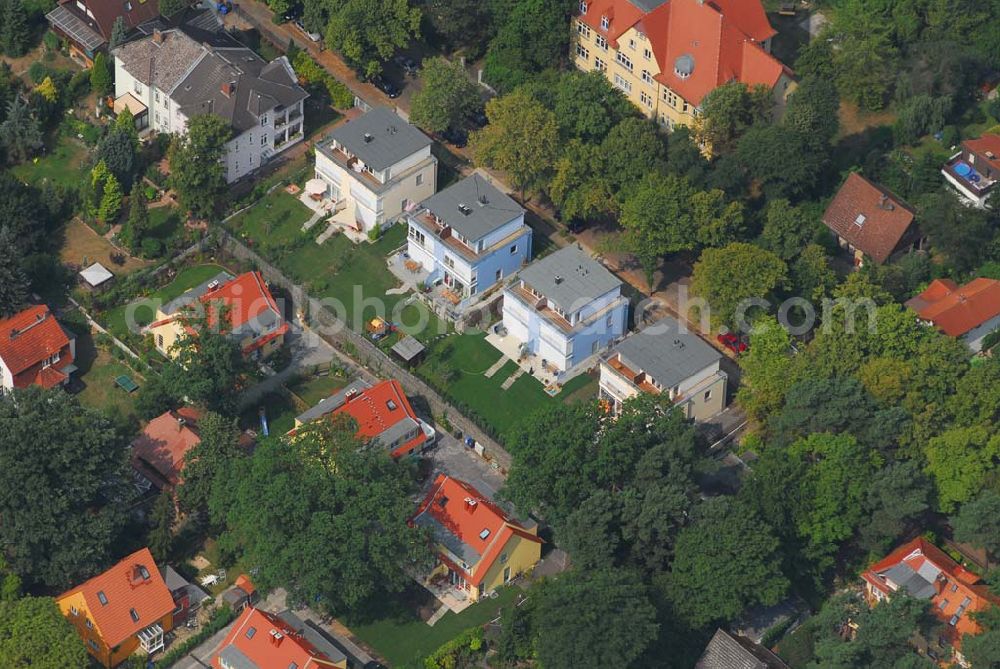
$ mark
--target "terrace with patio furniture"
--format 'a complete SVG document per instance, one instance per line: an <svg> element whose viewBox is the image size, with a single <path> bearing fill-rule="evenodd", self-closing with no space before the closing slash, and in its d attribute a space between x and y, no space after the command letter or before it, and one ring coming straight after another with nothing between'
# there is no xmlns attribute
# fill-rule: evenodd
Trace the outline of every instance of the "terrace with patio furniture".
<svg viewBox="0 0 1000 669"><path fill-rule="evenodd" d="M966 199L978 207L985 208L1000 174L1000 135L987 133L976 139L963 141L961 150L950 158L941 170L946 180Z"/></svg>

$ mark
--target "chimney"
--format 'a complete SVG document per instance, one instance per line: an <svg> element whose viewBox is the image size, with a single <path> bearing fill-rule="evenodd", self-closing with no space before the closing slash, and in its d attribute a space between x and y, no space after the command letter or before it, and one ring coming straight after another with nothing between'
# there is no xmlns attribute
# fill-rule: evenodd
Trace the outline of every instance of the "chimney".
<svg viewBox="0 0 1000 669"><path fill-rule="evenodd" d="M155 44L162 44L163 40L163 33L158 29L154 29L151 40Z"/></svg>
<svg viewBox="0 0 1000 669"><path fill-rule="evenodd" d="M879 207L883 209L883 210L892 211L894 210L894 203L890 202L888 197L886 194L882 194L880 198Z"/></svg>
<svg viewBox="0 0 1000 669"><path fill-rule="evenodd" d="M177 421L178 431L182 431L187 422L185 418L181 416L177 416L176 423Z"/></svg>
<svg viewBox="0 0 1000 669"><path fill-rule="evenodd" d="M235 90L235 82L228 82L221 85L221 91L227 98L231 98Z"/></svg>
<svg viewBox="0 0 1000 669"><path fill-rule="evenodd" d="M464 501L465 503L465 510L470 514L474 512L478 504L477 500L471 497L466 497Z"/></svg>
<svg viewBox="0 0 1000 669"><path fill-rule="evenodd" d="M280 646L282 641L283 641L284 635L276 629L273 629L270 631L271 641L274 646Z"/></svg>

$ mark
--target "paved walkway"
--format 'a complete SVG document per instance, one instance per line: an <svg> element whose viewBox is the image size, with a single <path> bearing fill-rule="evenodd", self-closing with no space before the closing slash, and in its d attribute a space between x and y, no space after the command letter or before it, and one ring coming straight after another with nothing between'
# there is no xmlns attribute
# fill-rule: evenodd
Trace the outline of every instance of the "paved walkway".
<svg viewBox="0 0 1000 669"><path fill-rule="evenodd" d="M485 378L490 378L496 374L510 359L506 355L502 355L500 359L484 373Z"/></svg>
<svg viewBox="0 0 1000 669"><path fill-rule="evenodd" d="M501 385L501 390L508 390L514 383L517 379L525 373L525 371L522 367L518 367L513 374L506 379Z"/></svg>

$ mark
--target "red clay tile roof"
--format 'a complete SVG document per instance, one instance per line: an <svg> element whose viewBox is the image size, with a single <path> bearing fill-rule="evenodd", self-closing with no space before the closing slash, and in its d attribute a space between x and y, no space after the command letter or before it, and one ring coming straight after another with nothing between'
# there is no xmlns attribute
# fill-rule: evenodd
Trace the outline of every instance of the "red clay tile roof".
<svg viewBox="0 0 1000 669"><path fill-rule="evenodd" d="M240 574L237 578L234 583L235 586L240 588L249 595L252 595L255 591L255 587L249 577L245 574Z"/></svg>
<svg viewBox="0 0 1000 669"><path fill-rule="evenodd" d="M993 169L1000 171L1000 135L988 133L978 138L974 139L966 140L962 142L963 147L970 151L975 153L980 158L989 162Z"/></svg>
<svg viewBox="0 0 1000 669"><path fill-rule="evenodd" d="M481 556L479 562L466 570L457 565L452 565L455 569L465 572L467 581L474 586L479 584L514 534L525 539L541 543L541 539L529 532L493 502L468 483L439 473L432 487L414 515L414 519L425 513L435 520L459 541Z"/></svg>
<svg viewBox="0 0 1000 669"><path fill-rule="evenodd" d="M333 662L322 652L279 617L248 606L237 619L220 647L220 651L212 659L212 667L218 669L222 667L219 656L229 647L235 648L258 667L262 669L288 669L294 663L298 669L315 669L333 666Z"/></svg>
<svg viewBox="0 0 1000 669"><path fill-rule="evenodd" d="M93 15L93 19L76 7L76 0L63 0L61 4L109 41L115 19L121 15L128 29L134 28L141 23L151 20L159 16L158 0L90 0L82 0Z"/></svg>
<svg viewBox="0 0 1000 669"><path fill-rule="evenodd" d="M720 0L701 2L697 0L667 0L646 14L627 0L596 0L577 18L605 37L618 49L617 39L629 28L634 26L648 37L660 70L656 79L695 106L700 105L706 95L720 85L735 80L751 85L762 84L773 88L787 68L759 45L774 34L759 0ZM683 78L675 72L675 64L681 56L690 57L695 62L690 76ZM609 30L601 29L601 16L610 17Z"/></svg>
<svg viewBox="0 0 1000 669"><path fill-rule="evenodd" d="M884 576L887 571L903 563L914 571L933 577L935 591L930 600L932 604L931 609L935 616L944 622L944 634L955 647L959 649L962 635L979 633L981 629L969 614L1000 603L1000 599L990 593L988 587L981 583L977 575L965 569L940 549L921 537L899 547L882 560L876 563L862 574L862 580L889 597L895 591ZM955 624L949 624L956 615Z"/></svg>
<svg viewBox="0 0 1000 669"><path fill-rule="evenodd" d="M201 296L200 301L206 305L206 314L210 325L214 325L217 317L215 305L222 304L229 312L229 327L234 330L253 321L269 310L281 320L282 315L260 272L252 271L240 275Z"/></svg>
<svg viewBox="0 0 1000 669"><path fill-rule="evenodd" d="M178 485L185 457L190 450L201 441L196 427L201 414L198 410L190 407L183 407L175 411L169 411L150 421L139 436L132 442L132 452L133 460L141 471L153 470L161 480L172 486Z"/></svg>
<svg viewBox="0 0 1000 669"><path fill-rule="evenodd" d="M958 337L1000 315L1000 281L986 278L978 278L961 287L949 280L933 280L927 289L911 300L907 301L906 306L916 311L921 319L929 321L949 336Z"/></svg>
<svg viewBox="0 0 1000 669"><path fill-rule="evenodd" d="M345 414L351 416L358 424L358 436L367 439L377 439L388 430L404 421L411 421L417 429L416 436L393 449L392 456L398 457L408 454L425 442L427 438L420 426L420 422L398 380L387 380L348 396L344 405L331 412L331 415Z"/></svg>
<svg viewBox="0 0 1000 669"><path fill-rule="evenodd" d="M74 362L68 336L46 305L36 305L0 321L0 359L13 375L15 388L22 388L35 384L48 388L62 382L67 377L61 370ZM45 368L44 361L58 353L61 359L53 365Z"/></svg>
<svg viewBox="0 0 1000 669"><path fill-rule="evenodd" d="M94 624L102 639L110 647L115 647L145 628L161 620L175 609L174 601L148 549L143 548L125 558L106 571L59 596L59 600L77 593L82 593ZM138 619L134 620L133 611Z"/></svg>
<svg viewBox="0 0 1000 669"><path fill-rule="evenodd" d="M884 263L892 254L909 229L915 214L907 205L886 190L872 183L857 173L851 173L831 202L823 216L823 223L835 233L878 263Z"/></svg>

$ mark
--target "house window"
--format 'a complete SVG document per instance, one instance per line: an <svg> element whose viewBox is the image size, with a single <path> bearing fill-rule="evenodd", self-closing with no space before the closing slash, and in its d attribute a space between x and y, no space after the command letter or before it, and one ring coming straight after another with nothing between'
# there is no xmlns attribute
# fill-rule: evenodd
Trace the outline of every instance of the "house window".
<svg viewBox="0 0 1000 669"><path fill-rule="evenodd" d="M653 81L652 75L646 70L642 70L641 74L641 78L643 82L652 85Z"/></svg>
<svg viewBox="0 0 1000 669"><path fill-rule="evenodd" d="M643 104L649 108L652 108L653 104L652 97L645 91L641 91L640 95L640 99Z"/></svg>
<svg viewBox="0 0 1000 669"><path fill-rule="evenodd" d="M261 117L261 126L266 126L268 122L268 117L266 114Z"/></svg>
<svg viewBox="0 0 1000 669"><path fill-rule="evenodd" d="M408 199L404 197L401 201L400 206L401 211L406 211L406 210L408 203Z"/></svg>
<svg viewBox="0 0 1000 669"><path fill-rule="evenodd" d="M254 627L250 627L245 634L246 638L251 640L254 636L256 632L256 628Z"/></svg>
<svg viewBox="0 0 1000 669"><path fill-rule="evenodd" d="M633 65L630 59L620 51L616 55L616 59L618 63L631 72L633 69Z"/></svg>
<svg viewBox="0 0 1000 669"><path fill-rule="evenodd" d="M72 606L70 610L72 615L74 616L78 615L78 609L74 606Z"/></svg>
<svg viewBox="0 0 1000 669"><path fill-rule="evenodd" d="M633 50L635 49L635 40L630 38L628 42L629 48Z"/></svg>
<svg viewBox="0 0 1000 669"><path fill-rule="evenodd" d="M517 245L515 244L509 248L509 253L514 256L517 252Z"/></svg>
<svg viewBox="0 0 1000 669"><path fill-rule="evenodd" d="M164 339L162 334L158 334L157 337L157 347L162 349L164 345Z"/></svg>
<svg viewBox="0 0 1000 669"><path fill-rule="evenodd" d="M414 227L410 227L409 237L418 243L419 245L424 246L426 239L424 234L420 231Z"/></svg>
<svg viewBox="0 0 1000 669"><path fill-rule="evenodd" d="M608 316L606 320L606 327L610 329L611 328L613 327L613 316Z"/></svg>
<svg viewBox="0 0 1000 669"><path fill-rule="evenodd" d="M154 97L156 102L159 102L160 100L159 92L157 89L154 93Z"/></svg>
<svg viewBox="0 0 1000 669"><path fill-rule="evenodd" d="M266 134L261 136L261 146L266 146L267 142L267 138Z"/></svg>
<svg viewBox="0 0 1000 669"><path fill-rule="evenodd" d="M577 31L580 36L585 39L589 39L590 35L590 27L581 21L577 21Z"/></svg>
<svg viewBox="0 0 1000 669"><path fill-rule="evenodd" d="M126 12L131 11L132 7L131 3L129 2L125 2L124 4L124 8Z"/></svg>
<svg viewBox="0 0 1000 669"><path fill-rule="evenodd" d="M416 185L419 186L423 184L423 174L421 173L416 175Z"/></svg>
<svg viewBox="0 0 1000 669"><path fill-rule="evenodd" d="M498 269L495 274L495 281L500 281L502 278L502 269Z"/></svg>
<svg viewBox="0 0 1000 669"><path fill-rule="evenodd" d="M588 5L586 1L581 1L579 5L579 10L581 14L585 14L587 13Z"/></svg>
<svg viewBox="0 0 1000 669"><path fill-rule="evenodd" d="M607 65L605 61L598 57L595 57L595 69L603 72L607 70Z"/></svg>
<svg viewBox="0 0 1000 669"><path fill-rule="evenodd" d="M609 18L605 15L604 14L601 18L601 29L606 31L609 27Z"/></svg>
<svg viewBox="0 0 1000 669"><path fill-rule="evenodd" d="M599 48L605 51L609 50L608 49L608 43L606 38L600 34L595 37L595 42Z"/></svg>
<svg viewBox="0 0 1000 669"><path fill-rule="evenodd" d="M88 639L88 643L94 651L98 651L99 653L99 648L97 643L92 639Z"/></svg>
<svg viewBox="0 0 1000 669"><path fill-rule="evenodd" d="M651 51L649 48L645 48L643 54L645 60L651 60Z"/></svg>
<svg viewBox="0 0 1000 669"><path fill-rule="evenodd" d="M712 396L712 390L707 390L706 392L705 390L703 397L703 401L706 402L710 401Z"/></svg>
<svg viewBox="0 0 1000 669"><path fill-rule="evenodd" d="M93 627L93 623L88 617L85 621L85 625L88 629L92 629Z"/></svg>
<svg viewBox="0 0 1000 669"><path fill-rule="evenodd" d="M631 83L626 80L618 74L614 74L614 86L627 93L631 93Z"/></svg>
<svg viewBox="0 0 1000 669"><path fill-rule="evenodd" d="M131 619L135 622L139 622L139 614L135 608L131 608L130 611L130 615Z"/></svg>
<svg viewBox="0 0 1000 669"><path fill-rule="evenodd" d="M138 80L134 80L134 83L133 88L135 93L140 94L142 93L142 84Z"/></svg>
<svg viewBox="0 0 1000 669"><path fill-rule="evenodd" d="M600 349L600 340L596 339L592 342L592 348L591 353L592 355L597 353Z"/></svg>
<svg viewBox="0 0 1000 669"><path fill-rule="evenodd" d="M576 46L577 57L585 61L589 61L589 51L582 45L578 43Z"/></svg>
<svg viewBox="0 0 1000 669"><path fill-rule="evenodd" d="M686 113L689 109L689 105L687 102L683 102L682 109L682 111Z"/></svg>
<svg viewBox="0 0 1000 669"><path fill-rule="evenodd" d="M668 103L672 107L676 108L677 104L677 96L672 92L666 89L664 89L662 96L664 101Z"/></svg>
<svg viewBox="0 0 1000 669"><path fill-rule="evenodd" d="M100 605L106 605L108 604L108 600L106 595L104 591L98 591L97 595L100 603L102 604Z"/></svg>
<svg viewBox="0 0 1000 669"><path fill-rule="evenodd" d="M453 269L455 265L453 258L451 256L445 255L444 258L444 265L448 267Z"/></svg>

